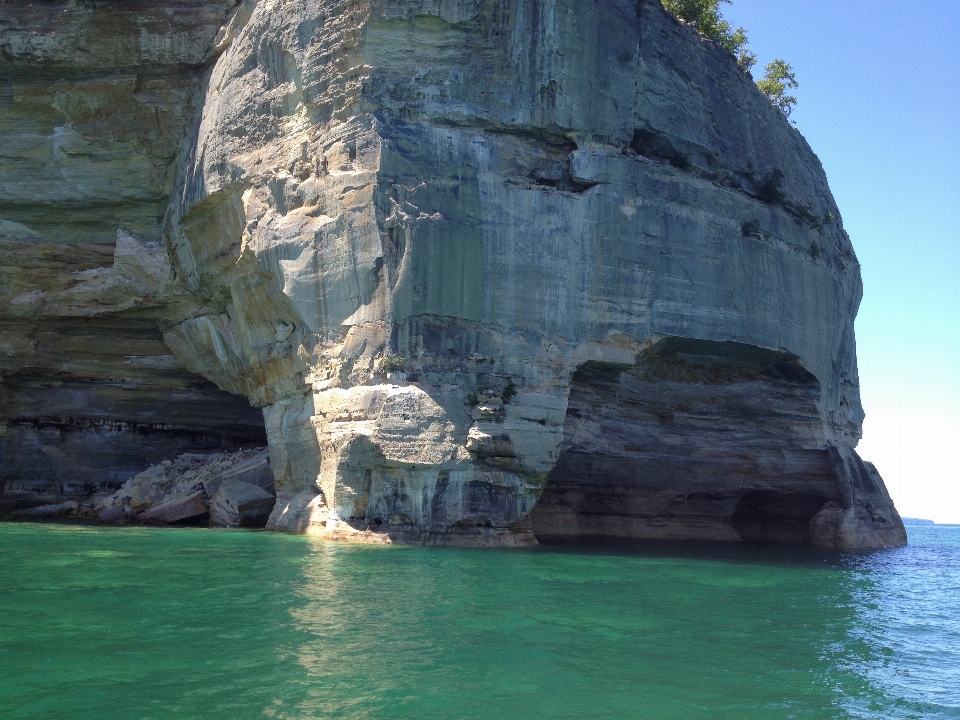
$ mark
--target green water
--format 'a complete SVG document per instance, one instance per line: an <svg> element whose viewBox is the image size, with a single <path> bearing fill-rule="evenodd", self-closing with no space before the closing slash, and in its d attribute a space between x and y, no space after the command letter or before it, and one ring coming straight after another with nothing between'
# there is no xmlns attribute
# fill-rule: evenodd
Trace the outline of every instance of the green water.
<svg viewBox="0 0 960 720"><path fill-rule="evenodd" d="M0 524L0 718L17 718L960 718L960 527L911 528L910 548L849 556L791 549L736 546L644 545L627 551L608 548L512 551L347 546L260 532L118 528L60 525Z"/></svg>

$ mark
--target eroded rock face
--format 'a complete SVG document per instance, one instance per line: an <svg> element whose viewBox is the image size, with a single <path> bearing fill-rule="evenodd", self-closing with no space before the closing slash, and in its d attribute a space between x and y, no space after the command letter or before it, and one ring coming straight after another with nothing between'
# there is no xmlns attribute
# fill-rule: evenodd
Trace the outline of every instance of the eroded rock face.
<svg viewBox="0 0 960 720"><path fill-rule="evenodd" d="M147 466L185 452L209 452L265 442L261 413L186 369L163 340L161 326L202 310L177 285L161 236L162 221L174 180L176 160L194 122L205 69L215 56L220 31L233 11L234 0L188 0L79 3L58 1L4 3L0 11L0 426L0 512L25 505L84 498L97 490L115 488Z"/></svg>
<svg viewBox="0 0 960 720"><path fill-rule="evenodd" d="M666 14L655 0L585 3L574 0L245 0L233 9L212 2L184 5L210 20L203 60L209 64L196 100L197 118L177 124L185 135L165 213L162 254L149 232L125 226L129 259L109 276L131 312L162 328L174 376L185 368L262 409L278 499L268 526L358 541L503 544L585 535L811 542L839 548L905 543L902 525L877 473L855 455L861 424L853 324L861 292L859 269L820 164L802 137L758 91L730 56Z"/></svg>
<svg viewBox="0 0 960 720"><path fill-rule="evenodd" d="M263 408L280 497L272 525L329 534L439 542L530 542L530 510L542 533L803 541L842 546L898 544L906 536L877 476L857 485L849 472L862 418L857 389L853 320L861 291L858 266L818 160L796 130L762 97L729 56L665 14L656 2L417 0L270 2L249 3L249 15L213 68L165 226L166 242L183 288L207 311L168 328L164 338L188 367ZM723 356L704 349L689 377L675 367L650 376L649 360L683 339L741 348L752 360L731 370Z"/></svg>
<svg viewBox="0 0 960 720"><path fill-rule="evenodd" d="M833 444L825 436L817 406L820 384L793 355L732 342L715 342L674 338L661 341L640 354L634 366L587 363L574 373L560 458L531 517L537 538L591 536L803 543L834 547L870 547L900 544L900 523L880 479L847 446ZM870 519L850 517L864 511Z"/></svg>

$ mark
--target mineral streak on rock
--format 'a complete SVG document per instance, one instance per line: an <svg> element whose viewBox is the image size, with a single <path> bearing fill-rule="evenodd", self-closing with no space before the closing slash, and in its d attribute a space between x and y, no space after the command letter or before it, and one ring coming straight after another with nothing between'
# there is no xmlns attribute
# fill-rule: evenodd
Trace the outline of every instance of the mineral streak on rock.
<svg viewBox="0 0 960 720"><path fill-rule="evenodd" d="M217 33L210 20L195 122L184 118L170 137L185 135L163 224L164 254L148 255L156 236L119 221L104 224L138 237L136 257L156 257L150 301L120 290L134 305L114 314L160 324L177 378L184 367L262 409L278 498L269 527L359 541L513 545L586 535L807 542L834 547L890 546L906 542L902 524L877 472L854 453L861 425L853 323L861 292L859 268L819 162L801 136L738 69L733 58L669 16L655 0L301 0L242 0ZM39 211L4 218L38 234ZM199 2L187 6L204 17L225 16L226 6ZM16 297L56 286L46 275ZM55 297L54 307L67 307L71 283ZM229 406L211 395L208 412ZM19 239L32 252L43 243ZM53 364L36 377L54 377Z"/></svg>
<svg viewBox="0 0 960 720"><path fill-rule="evenodd" d="M163 341L160 326L201 310L177 287L161 235L162 220L174 180L178 151L193 122L206 64L212 60L218 35L234 4L232 0L179 0L82 3L57 1L4 3L0 8L0 414L0 510L23 504L80 499L101 488L114 488L150 464L187 451L229 450L265 441L260 413L187 370Z"/></svg>

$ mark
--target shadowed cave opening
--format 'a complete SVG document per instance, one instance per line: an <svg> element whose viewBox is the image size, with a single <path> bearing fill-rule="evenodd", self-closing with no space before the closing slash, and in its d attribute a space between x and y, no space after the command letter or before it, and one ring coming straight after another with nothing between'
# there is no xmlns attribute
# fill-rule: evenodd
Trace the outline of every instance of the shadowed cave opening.
<svg viewBox="0 0 960 720"><path fill-rule="evenodd" d="M654 345L629 367L590 362L581 366L573 376L559 459L530 518L536 537L545 541L593 537L653 539L747 541L799 544L810 543L810 520L827 502L839 500L839 488L816 408L821 386L793 355L738 343L669 338Z"/></svg>
<svg viewBox="0 0 960 720"><path fill-rule="evenodd" d="M0 389L0 398L11 417L0 418L0 516L25 508L74 500L81 502L93 494L116 490L127 480L151 466L190 453L209 455L265 446L267 441L263 412L251 406L246 398L227 393L209 381L193 375L177 389L136 391L114 386L94 386L86 381L50 383L45 379L6 376ZM82 398L82 407L75 409L77 397Z"/></svg>

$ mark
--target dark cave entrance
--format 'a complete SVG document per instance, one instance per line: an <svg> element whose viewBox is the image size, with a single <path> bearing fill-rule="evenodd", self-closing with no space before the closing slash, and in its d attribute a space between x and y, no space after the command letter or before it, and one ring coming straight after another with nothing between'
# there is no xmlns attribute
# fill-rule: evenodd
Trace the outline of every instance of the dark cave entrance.
<svg viewBox="0 0 960 720"><path fill-rule="evenodd" d="M268 445L262 410L252 407L246 398L227 393L208 380L182 372L174 388L143 388L131 390L93 384L88 381L60 382L52 386L43 378L4 376L0 399L9 401L3 407L14 417L0 418L0 515L25 507L83 499L96 492L111 491L151 465L189 453L213 454ZM73 409L78 396L84 401L80 413Z"/></svg>
<svg viewBox="0 0 960 720"><path fill-rule="evenodd" d="M604 537L810 543L810 520L827 502L839 500L839 487L823 437L818 409L819 383L793 355L738 343L669 338L652 346L633 367L588 363L577 369L572 382L560 457L531 516L534 532L540 540Z"/></svg>

